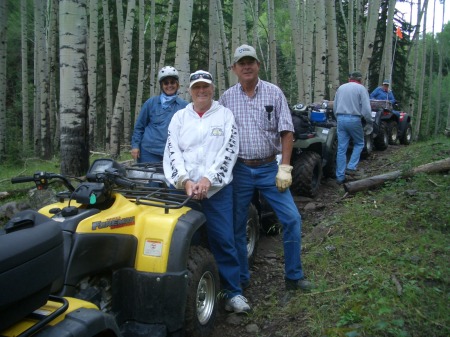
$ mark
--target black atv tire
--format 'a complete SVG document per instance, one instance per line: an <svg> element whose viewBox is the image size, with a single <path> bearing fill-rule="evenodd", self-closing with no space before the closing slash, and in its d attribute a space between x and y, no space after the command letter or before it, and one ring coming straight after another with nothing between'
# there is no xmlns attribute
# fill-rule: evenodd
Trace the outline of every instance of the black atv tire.
<svg viewBox="0 0 450 337"><path fill-rule="evenodd" d="M213 331L218 309L218 295L220 288L220 282L218 270L215 260L212 254L208 249L198 246L191 246L187 263L188 275L188 284L184 327L185 325L185 336L194 337L201 337L211 335Z"/></svg>
<svg viewBox="0 0 450 337"><path fill-rule="evenodd" d="M379 128L378 133L375 139L374 140L374 145L375 149L383 151L384 150L386 150L389 144L389 139L386 122L381 122Z"/></svg>
<svg viewBox="0 0 450 337"><path fill-rule="evenodd" d="M412 137L412 128L410 123L409 122L401 137L400 138L400 144L407 145L408 145L411 143Z"/></svg>
<svg viewBox="0 0 450 337"><path fill-rule="evenodd" d="M260 231L259 214L254 204L250 204L248 212L247 222L246 226L247 242L247 249L248 263L250 267L253 266L256 257L258 245Z"/></svg>
<svg viewBox="0 0 450 337"><path fill-rule="evenodd" d="M390 121L388 124L388 133L389 143L390 145L394 145L397 143L398 139L398 123L395 121Z"/></svg>
<svg viewBox="0 0 450 337"><path fill-rule="evenodd" d="M336 158L337 154L338 142L337 137L336 137L330 149L328 156L327 164L323 168L323 173L324 177L331 178L335 178L336 176L336 164L337 166Z"/></svg>
<svg viewBox="0 0 450 337"><path fill-rule="evenodd" d="M372 153L373 151L373 138L372 134L368 135L364 135L364 147L361 153L360 158L363 159L368 159Z"/></svg>
<svg viewBox="0 0 450 337"><path fill-rule="evenodd" d="M318 193L322 176L321 156L317 153L312 151L305 151L300 154L294 164L292 174L293 181L290 189L293 194L314 198Z"/></svg>

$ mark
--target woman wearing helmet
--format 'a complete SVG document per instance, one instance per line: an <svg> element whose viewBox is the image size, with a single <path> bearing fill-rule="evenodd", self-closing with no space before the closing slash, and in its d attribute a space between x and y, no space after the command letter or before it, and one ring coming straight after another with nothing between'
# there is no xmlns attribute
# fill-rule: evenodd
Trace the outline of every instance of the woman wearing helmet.
<svg viewBox="0 0 450 337"><path fill-rule="evenodd" d="M173 66L166 66L161 68L158 74L158 80L161 90L161 94L150 98L144 103L135 124L131 142L131 156L140 163L149 163L162 162L169 124L175 112L185 107L188 103L177 96L179 87L179 79L178 72Z"/></svg>

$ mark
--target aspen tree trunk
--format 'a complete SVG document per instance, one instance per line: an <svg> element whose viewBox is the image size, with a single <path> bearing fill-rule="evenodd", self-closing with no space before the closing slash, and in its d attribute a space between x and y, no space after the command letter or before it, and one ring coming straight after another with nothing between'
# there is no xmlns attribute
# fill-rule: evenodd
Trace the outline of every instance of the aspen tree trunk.
<svg viewBox="0 0 450 337"><path fill-rule="evenodd" d="M354 0L349 0L348 3L348 24L347 39L348 57L349 73L355 70L356 68L355 58L354 47Z"/></svg>
<svg viewBox="0 0 450 337"><path fill-rule="evenodd" d="M220 29L220 33L222 45L222 52L224 56L225 62L225 67L227 70L230 69L231 65L230 56L231 58L231 52L228 45L228 41L226 37L225 28L223 17L223 13L222 9L221 2L220 0L217 0L217 4L219 20ZM256 41L255 43L255 49L256 47ZM228 73L232 73L231 71ZM259 0L254 0L257 1Z"/></svg>
<svg viewBox="0 0 450 337"><path fill-rule="evenodd" d="M59 4L59 0L51 0L51 4L49 36L49 41L48 45L49 49L48 53L49 57L49 122L50 120L49 136L51 140L52 148L52 154L59 149L60 138L59 111L59 98L57 94L59 84L57 80L59 75L57 63L59 50L58 47L58 26Z"/></svg>
<svg viewBox="0 0 450 337"><path fill-rule="evenodd" d="M364 50L362 59L360 61L360 70L363 76L363 82L364 84L367 77L368 72L371 58L372 58L373 48L375 42L375 38L378 19L378 14L381 0L374 0L369 3L368 21L367 28L365 33L364 44Z"/></svg>
<svg viewBox="0 0 450 337"><path fill-rule="evenodd" d="M39 70L40 58L40 54L42 51L41 43L42 45L42 38L40 38L41 33L43 29L41 27L43 24L43 18L39 8L42 4L42 2L36 1L34 4L34 18L36 18L34 21L34 61L34 65L33 72L34 70L33 83L34 93L33 112L33 149L35 157L40 157L41 153L41 140L40 125L41 121L40 110L40 106L41 100L40 95L41 93L39 87L41 74Z"/></svg>
<svg viewBox="0 0 450 337"><path fill-rule="evenodd" d="M93 149L98 138L97 135L97 69L98 47L98 0L89 0L89 9L90 13L89 18L88 61L88 82L89 104L89 144Z"/></svg>
<svg viewBox="0 0 450 337"><path fill-rule="evenodd" d="M441 109L441 93L442 83L443 61L443 42L439 41L439 55L438 76L438 83L437 88L438 86L436 101L436 109L440 111ZM434 135L438 135L439 125L439 121L436 117L435 122ZM444 29L444 22L445 6L443 6L442 17L442 24L441 33ZM447 124L450 123L450 119L448 118L447 120ZM450 109L450 104L449 107Z"/></svg>
<svg viewBox="0 0 450 337"><path fill-rule="evenodd" d="M189 82L190 67L189 56L189 50L193 9L193 0L185 0L180 3L179 21L178 22L176 46L175 67L178 70L180 79L180 96L189 101L189 96L187 90Z"/></svg>
<svg viewBox="0 0 450 337"><path fill-rule="evenodd" d="M3 160L6 154L6 81L6 66L7 44L7 1L0 1L0 159Z"/></svg>
<svg viewBox="0 0 450 337"><path fill-rule="evenodd" d="M22 149L24 153L29 150L30 142L30 125L29 106L28 83L28 30L27 17L28 13L27 0L21 0L21 63L22 67L21 71L22 91ZM0 80L0 87L2 83L7 83L4 81ZM0 22L6 22L1 17ZM3 13L7 11L2 11ZM0 134L2 134L1 130Z"/></svg>
<svg viewBox="0 0 450 337"><path fill-rule="evenodd" d="M60 0L59 14L60 30L60 95L61 159L61 173L66 175L81 176L85 174L89 166L88 121L88 106L86 50L87 28L86 0Z"/></svg>
<svg viewBox="0 0 450 337"><path fill-rule="evenodd" d="M365 3L369 0L356 0L356 13L355 17L356 21L356 26L355 24L356 31L354 37L354 47L355 45L354 54L355 60L362 60L363 51L364 47L364 35L365 27L364 23ZM356 67L357 69L359 66L359 61Z"/></svg>
<svg viewBox="0 0 450 337"><path fill-rule="evenodd" d="M307 0L305 3L305 17L304 34L303 55L304 62L303 66L304 86L304 104L312 103L313 96L312 89L312 62L313 48L314 26L314 0Z"/></svg>
<svg viewBox="0 0 450 337"><path fill-rule="evenodd" d="M38 17L41 22L39 25L38 40L39 40L38 45L39 51L38 68L39 76L38 89L40 92L40 103L38 107L40 118L40 157L44 159L51 159L50 133L49 130L50 126L49 115L49 78L48 55L46 33L47 33L48 23L45 19L47 18L46 6L46 2L40 2L38 6Z"/></svg>
<svg viewBox="0 0 450 337"><path fill-rule="evenodd" d="M328 65L328 78L329 100L333 100L335 95L336 91L340 84L339 79L339 57L337 35L336 11L335 2L333 1L325 1L326 5L327 31L328 55L327 59Z"/></svg>
<svg viewBox="0 0 450 337"><path fill-rule="evenodd" d="M416 123L414 129L413 138L416 142L419 139L421 123L423 105L424 87L424 81L419 79L419 90L418 109L416 119ZM420 78L423 79L425 78L426 58L426 47L427 49L426 40L426 31L427 11L427 7L425 7L422 32L423 39L422 40L422 57L421 74Z"/></svg>
<svg viewBox="0 0 450 337"><path fill-rule="evenodd" d="M211 73L214 79L217 79L217 70L218 48L219 43L220 45L219 30L219 25L217 13L217 8L216 4L217 4L216 0L209 0L208 13L209 35L208 71Z"/></svg>
<svg viewBox="0 0 450 337"><path fill-rule="evenodd" d="M271 82L276 85L278 85L277 66L277 46L275 32L275 19L274 0L268 0L268 19L269 33L269 37L270 65Z"/></svg>
<svg viewBox="0 0 450 337"><path fill-rule="evenodd" d="M160 86L158 82L156 77L157 69L155 69L156 65L156 50L155 46L156 34L155 26L153 23L150 27L150 77L151 81L150 88L150 96L154 96L159 90ZM155 19L155 0L151 0L151 10L150 17L152 23Z"/></svg>
<svg viewBox="0 0 450 337"><path fill-rule="evenodd" d="M325 80L327 52L326 47L326 37L327 35L325 17L325 7L324 0L316 0L315 17L316 34L315 53L314 81L314 94L313 101L320 101L324 99L325 95Z"/></svg>
<svg viewBox="0 0 450 337"><path fill-rule="evenodd" d="M434 52L433 41L431 41L429 60L428 94L427 110L426 127L425 125L424 135L429 137L430 133L430 125L433 108L432 110L432 98L431 100L433 89L432 91L433 77L434 79L433 72L433 68ZM435 16L436 0L434 0L432 22L432 35L434 41L435 33ZM434 110L434 116L436 121L439 121L440 117L440 113L437 107ZM440 90L438 86L438 91Z"/></svg>
<svg viewBox="0 0 450 337"><path fill-rule="evenodd" d="M392 60L393 51L392 47L393 41L393 22L395 6L396 0L389 0L388 14L387 18L385 38L384 44L383 55L383 62L382 62L379 74L378 83L382 83L383 79L386 78L392 80L392 70L393 58ZM393 85L391 80L391 90Z"/></svg>
<svg viewBox="0 0 450 337"><path fill-rule="evenodd" d="M103 15L104 33L105 66L105 75L106 81L105 85L106 91L106 109L105 113L106 117L105 140L105 150L110 153L111 129L111 122L113 111L113 90L112 71L111 48L110 25L110 15L109 11L108 0L102 0Z"/></svg>
<svg viewBox="0 0 450 337"><path fill-rule="evenodd" d="M168 2L168 6L164 27L164 32L162 40L161 51L158 68L157 67L158 70L165 66L165 59L168 43L170 29L170 25L173 15L173 8L174 0L169 0ZM154 79L151 83L155 83Z"/></svg>
<svg viewBox="0 0 450 337"><path fill-rule="evenodd" d="M116 4L117 22L118 37L119 45L119 52L120 58L122 58L123 46L124 23L123 20L123 4L122 0L116 0Z"/></svg>
<svg viewBox="0 0 450 337"><path fill-rule="evenodd" d="M244 14L245 10L242 0L233 0L233 6L232 29L231 27L232 32L231 43L232 43L231 54L233 55L237 47L245 43L247 44L247 36L245 26L245 18ZM231 70L229 73L230 77L229 78L229 85L231 86L237 83L237 78ZM261 63L264 61L260 59Z"/></svg>
<svg viewBox="0 0 450 337"><path fill-rule="evenodd" d="M289 10L290 18L292 29L292 40L294 44L294 49L295 71L297 82L297 92L299 101L303 101L304 97L304 89L302 67L302 58L303 52L301 36L298 15L297 0L289 0Z"/></svg>
<svg viewBox="0 0 450 337"><path fill-rule="evenodd" d="M259 0L254 0L255 1L249 3L253 4L253 6L252 15L254 24L253 25L252 41L251 42L253 46L256 46L258 41L258 24L257 24L259 20ZM293 0L289 0L289 3L294 2Z"/></svg>
<svg viewBox="0 0 450 337"><path fill-rule="evenodd" d="M144 80L145 46L144 40L145 30L145 0L139 0L138 11L139 9L138 24L139 35L138 42L138 51L139 55L138 62L138 71L137 88L135 105L134 114L134 122L137 118L141 109L142 103L143 90ZM129 141L129 139L125 139L125 143Z"/></svg>
<svg viewBox="0 0 450 337"><path fill-rule="evenodd" d="M127 102L129 102L129 79L132 55L132 37L134 24L135 8L135 0L129 0L127 8L127 15L125 28L123 38L124 43L121 61L121 73L111 124L111 138L110 147L111 155L116 159L120 154L120 146L122 130L122 123L123 125L124 135L125 139L130 139L130 125L125 121L124 123L124 114L129 114L131 110L127 109Z"/></svg>

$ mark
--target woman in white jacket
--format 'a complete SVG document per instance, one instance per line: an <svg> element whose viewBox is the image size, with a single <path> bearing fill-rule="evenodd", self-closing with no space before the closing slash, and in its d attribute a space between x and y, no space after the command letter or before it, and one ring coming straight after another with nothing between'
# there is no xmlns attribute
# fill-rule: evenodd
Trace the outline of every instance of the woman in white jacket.
<svg viewBox="0 0 450 337"><path fill-rule="evenodd" d="M226 300L225 309L238 313L250 311L250 307L242 293L240 282L240 273L239 262L236 248L234 244L232 199L232 170L237 158L239 146L239 137L233 114L230 110L213 100L214 92L214 86L211 74L205 71L200 70L190 75L190 93L193 101L175 114L170 122L163 163L165 176L176 187L184 190L195 199L200 200L207 222L207 231L209 244L218 266L224 293Z"/></svg>

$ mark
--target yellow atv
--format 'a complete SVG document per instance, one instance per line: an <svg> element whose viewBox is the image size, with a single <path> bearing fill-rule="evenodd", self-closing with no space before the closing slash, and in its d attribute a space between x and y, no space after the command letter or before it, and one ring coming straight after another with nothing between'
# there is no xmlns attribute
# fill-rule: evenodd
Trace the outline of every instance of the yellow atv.
<svg viewBox="0 0 450 337"><path fill-rule="evenodd" d="M98 159L91 165L85 181L74 187L68 178L58 174L38 172L32 177L13 177L12 182L34 182L39 190L47 188L50 181L56 179L62 181L69 190L57 194L59 202L46 206L37 212L30 210L19 212L4 228L21 228L24 223L37 228L47 227L47 223L56 224L62 229L63 245L63 273L51 283L51 293L56 296L75 298L95 304L102 312L113 318L120 334L111 329L111 336L209 336L213 331L220 295L220 283L216 263L208 247L205 224L205 217L196 203L183 193L167 187L164 177L158 168L147 166L137 166L125 167L110 159ZM34 277L40 275L37 271L28 275Z"/></svg>

